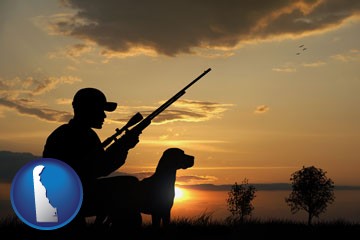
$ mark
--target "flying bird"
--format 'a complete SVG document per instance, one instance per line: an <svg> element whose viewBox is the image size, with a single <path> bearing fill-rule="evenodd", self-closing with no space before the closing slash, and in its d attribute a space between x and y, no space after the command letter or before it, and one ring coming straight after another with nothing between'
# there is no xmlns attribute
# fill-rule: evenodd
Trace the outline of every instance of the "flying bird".
<svg viewBox="0 0 360 240"><path fill-rule="evenodd" d="M303 49L301 50L303 51L307 50L307 48L303 46L305 45L303 44L298 47ZM302 53L298 52L297 51L296 55L300 55Z"/></svg>

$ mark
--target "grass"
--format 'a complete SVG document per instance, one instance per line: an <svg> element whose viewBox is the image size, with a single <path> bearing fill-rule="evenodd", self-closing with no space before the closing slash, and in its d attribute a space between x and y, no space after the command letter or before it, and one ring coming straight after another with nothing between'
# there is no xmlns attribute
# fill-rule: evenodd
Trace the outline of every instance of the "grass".
<svg viewBox="0 0 360 240"><path fill-rule="evenodd" d="M175 218L167 229L163 228L156 230L151 227L150 223L144 223L140 229L133 230L129 229L115 229L102 227L100 228L91 223L81 228L72 228L64 227L57 230L42 231L29 227L13 216L1 220L0 229L1 236L9 236L5 239L34 239L38 240L77 239L170 239L180 239L184 240L197 239L217 240L238 239L246 238L259 239L308 239L319 238L323 239L337 237L344 239L350 239L360 233L360 224L356 223L352 223L341 220L322 222L317 222L310 226L304 223L300 222L278 219L269 219L265 220L257 219L250 219L244 222L240 222L229 219L221 221L217 220L213 220L210 213L204 213L197 217L191 218Z"/></svg>

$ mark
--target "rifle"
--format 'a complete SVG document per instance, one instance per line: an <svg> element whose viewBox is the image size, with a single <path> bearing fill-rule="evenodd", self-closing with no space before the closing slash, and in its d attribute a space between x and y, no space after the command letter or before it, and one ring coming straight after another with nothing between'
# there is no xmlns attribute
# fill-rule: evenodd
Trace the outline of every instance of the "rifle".
<svg viewBox="0 0 360 240"><path fill-rule="evenodd" d="M125 126L120 129L116 128L115 131L117 132L102 142L103 149L104 148L106 148L112 141L116 141L118 136L124 132L128 132L129 131L135 134L140 135L145 128L148 127L153 119L167 108L187 92L185 91L211 70L211 68L209 68L182 89L172 97L154 111L150 114L144 119L143 120L143 116L139 112L134 115L128 122ZM132 126L135 125L134 127L129 130L128 128Z"/></svg>

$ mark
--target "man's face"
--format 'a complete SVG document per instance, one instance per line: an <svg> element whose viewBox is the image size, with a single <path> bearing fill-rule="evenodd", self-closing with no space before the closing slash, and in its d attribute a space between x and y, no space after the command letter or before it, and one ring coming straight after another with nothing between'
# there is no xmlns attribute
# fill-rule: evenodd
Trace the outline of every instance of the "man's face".
<svg viewBox="0 0 360 240"><path fill-rule="evenodd" d="M93 108L95 109L91 109L91 110L88 114L88 120L90 127L98 129L101 129L103 124L106 117L106 115L103 109L99 108Z"/></svg>

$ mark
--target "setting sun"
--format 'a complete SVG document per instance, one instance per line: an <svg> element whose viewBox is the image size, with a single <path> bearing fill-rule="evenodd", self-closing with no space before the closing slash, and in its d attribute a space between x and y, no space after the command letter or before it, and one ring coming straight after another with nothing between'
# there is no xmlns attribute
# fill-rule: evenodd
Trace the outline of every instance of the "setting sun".
<svg viewBox="0 0 360 240"><path fill-rule="evenodd" d="M186 199L186 190L185 190L181 188L176 186L175 189L175 197L174 201L184 201L182 200Z"/></svg>

